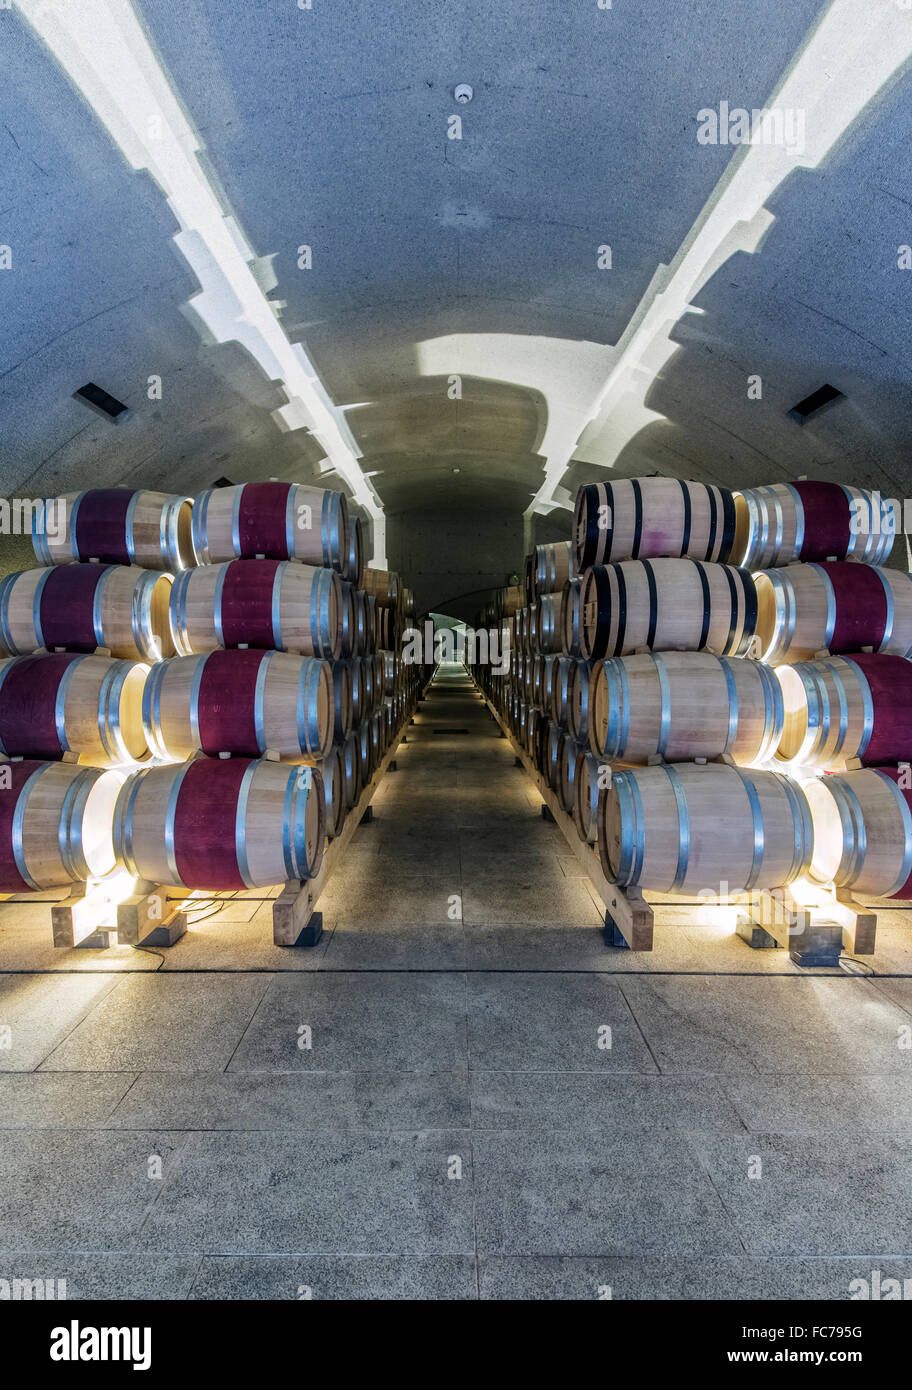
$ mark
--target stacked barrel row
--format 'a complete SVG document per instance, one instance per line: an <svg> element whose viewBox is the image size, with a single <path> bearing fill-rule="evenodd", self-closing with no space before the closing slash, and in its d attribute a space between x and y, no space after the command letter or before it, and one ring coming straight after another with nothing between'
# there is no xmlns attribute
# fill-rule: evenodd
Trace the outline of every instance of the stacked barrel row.
<svg viewBox="0 0 912 1390"><path fill-rule="evenodd" d="M130 489L97 489L54 499L33 514L33 546L39 568L5 576L0 585L0 743L6 761L0 771L0 888L7 892L38 890L106 874L115 866L114 824L119 798L127 780L126 768L149 756L142 723L142 697L150 663L174 655L169 622L169 597L173 574L194 563L190 498Z"/></svg>
<svg viewBox="0 0 912 1390"><path fill-rule="evenodd" d="M9 576L0 584L0 643L11 658L0 663L0 744L9 764L14 796L0 799L8 824L0 822L4 891L46 887L103 873L118 861L143 879L190 888L237 889L311 877L320 869L325 835L337 834L415 698L415 680L400 670L394 648L381 650L377 636L395 640L401 607L397 577L363 568L360 521L350 517L343 494L294 484L270 483L212 489L193 500L117 489L62 499L65 526L35 536L35 553L51 567Z"/></svg>
<svg viewBox="0 0 912 1390"><path fill-rule="evenodd" d="M906 857L912 780L899 765L912 756L912 577L876 566L889 555L892 525L877 495L824 482L775 485L737 494L675 479L645 478L582 487L577 498L573 541L565 548L542 547L527 561L525 593L537 596L511 620L516 647L509 680L480 677L587 839L597 833L605 873L620 883L688 893L725 879L732 887L779 886L805 872L868 892L912 894ZM867 821L881 832L888 817L887 843L865 850L864 798L873 800ZM853 759L879 765L876 773L858 770L817 780L816 773ZM548 592L570 554L559 616ZM695 764L697 758L723 758L726 764Z"/></svg>

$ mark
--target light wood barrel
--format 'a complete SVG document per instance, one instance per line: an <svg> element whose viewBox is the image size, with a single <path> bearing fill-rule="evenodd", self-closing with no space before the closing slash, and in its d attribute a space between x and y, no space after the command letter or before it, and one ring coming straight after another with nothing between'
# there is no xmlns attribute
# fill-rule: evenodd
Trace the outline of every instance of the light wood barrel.
<svg viewBox="0 0 912 1390"><path fill-rule="evenodd" d="M358 736L362 777L365 785L369 782L376 768L376 762L375 747L372 735L372 715L368 714L362 720L356 731Z"/></svg>
<svg viewBox="0 0 912 1390"><path fill-rule="evenodd" d="M573 687L577 666L577 659L569 656L556 657L552 673L551 690L552 695L551 718L556 725L569 728Z"/></svg>
<svg viewBox="0 0 912 1390"><path fill-rule="evenodd" d="M593 664L580 658L575 661L575 671L571 679L569 713L569 729L574 739L581 744L587 744L589 734L591 675Z"/></svg>
<svg viewBox="0 0 912 1390"><path fill-rule="evenodd" d="M799 561L856 560L878 565L888 558L893 545L893 521L885 499L876 494L852 486L820 481L801 481L794 483L778 483L745 490L735 495L736 535L733 556L734 562L752 568L767 568Z"/></svg>
<svg viewBox="0 0 912 1390"><path fill-rule="evenodd" d="M782 689L771 667L743 658L726 658L703 652L668 652L635 655L597 663L592 670L589 706L589 740L593 751L610 761L622 760L634 764L644 764L649 757L659 756L670 762L728 754L739 764L760 763L773 756L783 733L784 715Z"/></svg>
<svg viewBox="0 0 912 1390"><path fill-rule="evenodd" d="M344 659L349 659L355 654L358 648L359 637L358 630L358 615L354 596L355 591L352 585L342 580L340 585L341 603L341 654Z"/></svg>
<svg viewBox="0 0 912 1390"><path fill-rule="evenodd" d="M600 776L609 766L587 748L580 748L577 754L577 763L574 780L576 792L573 817L580 838L587 843L596 844L598 837L598 805L600 793Z"/></svg>
<svg viewBox="0 0 912 1390"><path fill-rule="evenodd" d="M395 572L376 569L370 566L365 566L361 576L360 587L374 598L377 608L394 608L398 601L399 577Z"/></svg>
<svg viewBox="0 0 912 1390"><path fill-rule="evenodd" d="M894 767L878 767L825 775L804 786L814 826L814 852L810 868L811 878L862 894L901 899L912 899L912 793L908 771Z"/></svg>
<svg viewBox="0 0 912 1390"><path fill-rule="evenodd" d="M362 524L359 517L349 515L346 525L345 538L346 542L343 569L343 577L356 588L359 584L363 568L363 557L364 553Z"/></svg>
<svg viewBox="0 0 912 1390"><path fill-rule="evenodd" d="M131 566L75 564L12 573L0 582L0 643L7 654L27 654L42 649L94 653L99 646L108 650L113 657L154 662L175 654L169 620L169 599L173 576Z"/></svg>
<svg viewBox="0 0 912 1390"><path fill-rule="evenodd" d="M326 824L326 835L333 839L341 833L347 816L348 807L345 770L339 747L334 745L329 750L326 756L315 764L321 775L324 793Z"/></svg>
<svg viewBox="0 0 912 1390"><path fill-rule="evenodd" d="M560 626L563 650L566 655L581 656L580 634L581 614L581 579L572 579L566 583L562 592L561 603Z"/></svg>
<svg viewBox="0 0 912 1390"><path fill-rule="evenodd" d="M131 873L155 883L215 891L265 887L315 876L322 860L325 826L325 809L322 778L316 768L245 758L216 759L199 757L188 762L153 768L129 776L121 789L114 814L114 846L119 860Z"/></svg>
<svg viewBox="0 0 912 1390"><path fill-rule="evenodd" d="M835 655L868 649L903 656L912 655L912 576L906 572L849 562L795 564L755 574L757 597L757 629L761 659L772 665L810 659L823 650Z"/></svg>
<svg viewBox="0 0 912 1390"><path fill-rule="evenodd" d="M358 723L362 722L369 717L375 707L378 696L375 686L375 666L372 654L361 658L361 674L362 702Z"/></svg>
<svg viewBox="0 0 912 1390"><path fill-rule="evenodd" d="M754 581L747 570L688 559L665 559L630 561L587 570L582 581L581 650L588 659L627 655L642 647L657 650L707 650L721 655L742 654L747 648L756 626L757 596Z"/></svg>
<svg viewBox="0 0 912 1390"><path fill-rule="evenodd" d="M40 565L60 565L75 561L96 560L111 564L136 565L149 570L179 571L196 564L191 535L191 498L152 491L111 488L65 494L44 504L33 516L32 538L35 555ZM49 524L55 535L48 534Z"/></svg>
<svg viewBox="0 0 912 1390"><path fill-rule="evenodd" d="M489 618L489 622L495 622L499 619L513 617L524 604L524 590L518 586L510 586L498 591L492 613Z"/></svg>
<svg viewBox="0 0 912 1390"><path fill-rule="evenodd" d="M364 686L364 664L360 658L356 657L344 664L348 674L348 682L351 713L349 729L360 723L364 709L366 696ZM333 669L334 673L336 668L334 663Z"/></svg>
<svg viewBox="0 0 912 1390"><path fill-rule="evenodd" d="M790 883L807 869L814 845L809 806L798 784L782 774L737 768L722 764L677 764L614 772L610 787L601 794L598 817L599 854L605 875L622 886L636 885L645 890L690 893L732 891L780 887Z"/></svg>
<svg viewBox="0 0 912 1390"><path fill-rule="evenodd" d="M565 584L570 579L573 572L573 561L571 551L571 541L553 543L537 546L534 553L534 589L530 599L537 595L562 593Z"/></svg>
<svg viewBox="0 0 912 1390"><path fill-rule="evenodd" d="M558 790L560 779L561 755L561 745L565 732L560 725L551 720L548 725L546 753L544 773L550 787L554 790Z"/></svg>
<svg viewBox="0 0 912 1390"><path fill-rule="evenodd" d="M360 747L357 733L353 730L347 736L342 744L338 748L342 770L344 785L346 805L349 811L353 808L359 797L361 788L360 765Z"/></svg>
<svg viewBox="0 0 912 1390"><path fill-rule="evenodd" d="M355 659L331 663L333 690L333 706L334 712L331 733L331 742L342 743L350 733L355 719L354 680L353 673L356 666L358 667L358 697L360 702L360 664Z"/></svg>
<svg viewBox="0 0 912 1390"><path fill-rule="evenodd" d="M205 565L177 576L171 592L170 620L176 646L181 655L245 646L294 652L303 655L339 659L342 642L342 607L341 580L335 571L294 562L269 559L242 559L219 565Z"/></svg>
<svg viewBox="0 0 912 1390"><path fill-rule="evenodd" d="M581 486L577 494L574 517L575 570L579 573L590 567L626 560L685 556L698 560L725 563L730 559L735 535L735 501L731 492L715 486L670 478L650 477Z"/></svg>
<svg viewBox="0 0 912 1390"><path fill-rule="evenodd" d="M576 802L576 776L579 753L585 749L574 737L568 735L562 740L560 750L560 773L558 791L559 800L565 812L572 816Z"/></svg>
<svg viewBox="0 0 912 1390"><path fill-rule="evenodd" d="M0 660L0 751L8 756L55 760L72 751L85 762L101 766L141 761L149 756L142 720L143 691L149 668L142 663L99 656L50 653Z"/></svg>
<svg viewBox="0 0 912 1390"><path fill-rule="evenodd" d="M837 768L856 758L869 765L897 763L912 757L912 662L898 656L857 654L850 657L835 657L778 668L776 673L782 686L785 715L777 756L783 762L822 768Z"/></svg>
<svg viewBox="0 0 912 1390"><path fill-rule="evenodd" d="M6 770L9 780L0 795L0 891L14 893L52 888L108 874L116 864L112 836L112 819L118 795L124 783L124 774L116 769L104 770L67 763L24 760L10 763Z"/></svg>
<svg viewBox="0 0 912 1390"><path fill-rule="evenodd" d="M560 653L563 645L563 637L561 623L561 609L562 595L550 593L539 596L532 610L532 624L531 633L533 650L546 654Z"/></svg>
<svg viewBox="0 0 912 1390"><path fill-rule="evenodd" d="M285 758L297 758L304 754L323 756L332 742L334 681L328 662L274 651L248 650L217 650L207 654L179 657L156 664L148 676L142 702L142 718L148 743L158 757L181 762L201 751L210 756L226 753L256 757L270 750Z"/></svg>
<svg viewBox="0 0 912 1390"><path fill-rule="evenodd" d="M532 701L536 708L550 713L552 705L552 684L555 664L558 658L552 655L545 655L537 654L532 660Z"/></svg>
<svg viewBox="0 0 912 1390"><path fill-rule="evenodd" d="M376 604L373 595L369 595L359 588L355 593L356 602L359 610L358 619L359 634L363 633L359 643L359 655L364 656L372 653L376 645Z"/></svg>
<svg viewBox="0 0 912 1390"><path fill-rule="evenodd" d="M386 730L385 717L382 707L372 716L370 721L373 752L373 765L375 769L379 766L386 748Z"/></svg>
<svg viewBox="0 0 912 1390"><path fill-rule="evenodd" d="M398 647L401 633L401 618L397 607L381 607L377 609L376 627L377 625L376 643L377 647L388 650Z"/></svg>
<svg viewBox="0 0 912 1390"><path fill-rule="evenodd" d="M238 558L264 558L276 560L299 560L311 566L343 571L347 557L347 503L343 493L295 483L269 481L210 489L198 495L193 501L192 522L193 542L200 564L217 564Z"/></svg>

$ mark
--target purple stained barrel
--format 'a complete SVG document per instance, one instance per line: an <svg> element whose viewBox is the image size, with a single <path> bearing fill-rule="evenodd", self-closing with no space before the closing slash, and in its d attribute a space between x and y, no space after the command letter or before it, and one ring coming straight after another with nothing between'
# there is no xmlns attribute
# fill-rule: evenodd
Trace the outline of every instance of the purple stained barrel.
<svg viewBox="0 0 912 1390"><path fill-rule="evenodd" d="M202 564L225 562L237 558L296 559L311 565L344 572L349 564L348 509L344 493L309 486L272 480L207 490L194 500L192 526L194 548Z"/></svg>
<svg viewBox="0 0 912 1390"><path fill-rule="evenodd" d="M51 499L35 513L32 531L33 548L39 563L61 565L74 561L140 565L144 568L177 572L195 563L191 534L192 509L190 499L178 495L119 487L88 490Z"/></svg>

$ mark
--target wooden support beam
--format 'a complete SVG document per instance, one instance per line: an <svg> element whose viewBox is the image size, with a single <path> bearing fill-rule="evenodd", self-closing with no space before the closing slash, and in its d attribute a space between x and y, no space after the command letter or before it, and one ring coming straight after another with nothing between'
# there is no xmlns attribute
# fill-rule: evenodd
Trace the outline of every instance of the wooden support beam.
<svg viewBox="0 0 912 1390"><path fill-rule="evenodd" d="M165 886L139 880L135 886L135 892L117 906L116 919L118 938L122 944L137 945L171 945L186 932L186 915L179 908L177 899L189 897L189 890Z"/></svg>

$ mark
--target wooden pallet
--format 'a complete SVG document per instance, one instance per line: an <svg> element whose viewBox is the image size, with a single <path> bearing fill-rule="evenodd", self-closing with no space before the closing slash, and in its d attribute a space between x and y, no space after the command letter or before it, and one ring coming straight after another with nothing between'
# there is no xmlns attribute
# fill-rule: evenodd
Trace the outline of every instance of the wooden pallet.
<svg viewBox="0 0 912 1390"><path fill-rule="evenodd" d="M188 896L187 891L138 880L130 897L116 903L112 898L109 880L117 874L116 870L108 878L75 884L63 900L51 906L51 924L54 947L62 949L105 949L115 944L142 946L171 946L186 932L186 914L180 907L180 898Z"/></svg>
<svg viewBox="0 0 912 1390"><path fill-rule="evenodd" d="M605 928L607 944L642 952L653 950L654 912L637 888L622 889L607 879L602 869L597 847L581 840L574 819L565 812L556 794L534 764L526 751L517 741L492 702L485 695L484 700L503 736L510 742L519 763L529 775L542 798L543 809L559 828L573 853L584 869L605 910Z"/></svg>

